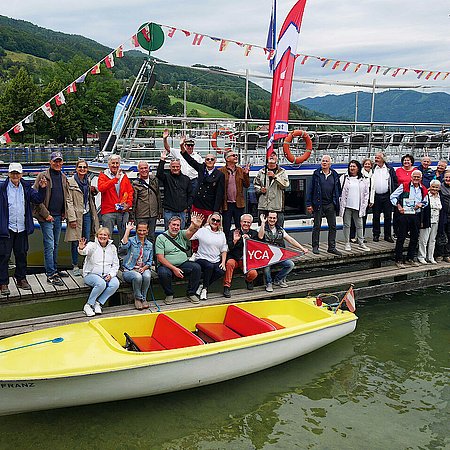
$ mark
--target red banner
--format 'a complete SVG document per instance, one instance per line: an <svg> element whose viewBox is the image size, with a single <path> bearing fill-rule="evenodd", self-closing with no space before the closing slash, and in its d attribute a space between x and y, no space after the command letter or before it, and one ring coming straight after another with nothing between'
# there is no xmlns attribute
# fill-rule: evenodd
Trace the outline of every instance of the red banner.
<svg viewBox="0 0 450 450"><path fill-rule="evenodd" d="M285 260L295 258L303 255L303 252L291 250L251 239L244 239L244 251L243 270L246 274L249 270L261 268L275 264Z"/></svg>

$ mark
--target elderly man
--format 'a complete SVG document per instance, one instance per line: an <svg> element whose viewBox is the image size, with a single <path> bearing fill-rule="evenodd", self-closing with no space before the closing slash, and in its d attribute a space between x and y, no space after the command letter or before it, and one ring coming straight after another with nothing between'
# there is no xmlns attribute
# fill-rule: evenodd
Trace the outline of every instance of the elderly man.
<svg viewBox="0 0 450 450"><path fill-rule="evenodd" d="M442 159L438 161L437 167L435 173L434 179L438 179L442 184L444 180L444 173L446 172L447 168L447 161L444 159Z"/></svg>
<svg viewBox="0 0 450 450"><path fill-rule="evenodd" d="M250 228L252 224L253 218L251 214L243 214L240 219L240 227L235 228L227 240L229 250L227 255L226 268L226 272L224 278L224 288L223 293L224 297L229 298L231 297L231 291L230 289L234 271L238 268L242 270L243 266L243 254L244 242L246 238L258 239L258 235L257 231ZM253 290L254 286L253 283L257 276L257 270L251 270L246 273L245 279L246 285L248 290Z"/></svg>
<svg viewBox="0 0 450 450"><path fill-rule="evenodd" d="M10 295L9 287L8 263L13 250L15 258L15 277L17 286L21 289L30 290L30 286L26 279L28 242L28 235L34 232L34 227L32 213L32 203L37 204L44 202L47 179L43 176L39 182L39 191L33 190L30 183L22 180L23 171L21 163L10 163L8 170L8 178L0 183L0 209L2 213L0 217L0 287L2 295Z"/></svg>
<svg viewBox="0 0 450 450"><path fill-rule="evenodd" d="M148 237L153 244L155 241L155 230L158 217L162 217L161 197L160 193L158 180L156 176L150 173L149 164L145 161L140 161L138 164L138 170L139 176L131 183L134 190L132 213L136 224L143 223L147 223L148 227Z"/></svg>
<svg viewBox="0 0 450 450"><path fill-rule="evenodd" d="M273 152L268 159L267 167L260 169L254 180L254 185L255 191L258 197L258 214L259 218L263 214L267 215L268 211L276 211L278 216L278 226L284 226L284 207L285 189L289 187L289 181L287 173L283 168L278 165L278 156Z"/></svg>
<svg viewBox="0 0 450 450"><path fill-rule="evenodd" d="M157 170L157 177L163 185L164 189L163 207L164 211L164 225L166 230L171 217L176 216L180 218L181 222L181 229L184 229L186 224L188 211L191 207L193 199L192 186L189 177L181 173L181 164L179 159L172 159L170 162L170 169L169 173L165 173L164 168L167 155L167 150L162 150L161 157Z"/></svg>
<svg viewBox="0 0 450 450"><path fill-rule="evenodd" d="M163 132L163 143L165 150L175 159L179 159L181 166L181 171L184 175L188 176L191 181L192 191L194 193L197 191L198 175L197 171L184 160L181 155L181 151L186 151L194 160L201 164L203 161L201 155L194 150L195 144L195 140L187 138L183 136L180 141L180 150L173 148L171 148L168 142L169 130L165 129Z"/></svg>
<svg viewBox="0 0 450 450"><path fill-rule="evenodd" d="M397 179L395 169L389 166L385 161L385 155L381 152L375 153L375 164L373 170L370 195L369 204L373 206L373 241L378 243L381 234L380 219L381 213L383 213L384 219L384 240L393 243L392 232L392 205L390 201L390 196L397 187Z"/></svg>
<svg viewBox="0 0 450 450"><path fill-rule="evenodd" d="M193 303L199 303L200 299L197 297L196 292L199 287L201 275L202 271L200 265L195 262L189 261L187 253L189 248L189 240L201 226L204 217L193 212L191 216L191 224L187 230L180 230L181 220L178 216L174 216L169 219L169 225L167 230L156 238L155 247L155 251L158 264L157 271L160 283L165 293L165 303L169 304L173 302L174 294L172 283L173 277L180 279L184 279L187 274L189 277L186 298Z"/></svg>
<svg viewBox="0 0 450 450"><path fill-rule="evenodd" d="M120 166L121 160L119 155L111 155L108 160L108 168L104 172L100 173L98 180L98 189L101 194L101 205L102 225L109 229L111 238L113 235L114 225L117 225L119 233L119 241L123 237L125 230L126 224L129 218L129 210L133 203L133 197L134 193L133 188L126 174L122 172Z"/></svg>
<svg viewBox="0 0 450 450"><path fill-rule="evenodd" d="M306 204L308 213L313 215L312 248L314 254L319 254L319 248L320 230L322 222L322 218L325 217L329 228L328 235L328 252L341 257L342 253L336 249L336 217L340 207L339 199L341 194L341 187L338 173L333 169L331 169L331 157L328 155L323 155L321 162L321 167L315 170L307 190Z"/></svg>
<svg viewBox="0 0 450 450"><path fill-rule="evenodd" d="M229 151L226 155L226 165L219 169L225 176L225 183L224 198L222 207L223 215L223 230L227 237L229 236L231 227L232 219L236 228L238 227L240 218L245 209L245 205L244 188L248 188L250 185L249 170L250 172L250 165L248 164L243 168L237 165L238 157L237 153L233 151Z"/></svg>
<svg viewBox="0 0 450 450"><path fill-rule="evenodd" d="M68 275L58 270L57 260L58 248L62 225L62 221L65 220L67 206L68 190L68 181L66 176L62 173L63 159L61 152L57 151L51 153L50 164L50 168L38 175L33 186L34 190L38 190L41 185L41 180L45 178L48 185L43 203L35 206L33 212L34 216L39 222L43 236L44 254L44 264L48 283L53 285L60 286L65 285L60 278Z"/></svg>
<svg viewBox="0 0 450 450"><path fill-rule="evenodd" d="M435 178L435 174L433 169L430 167L431 163L431 158L428 156L424 156L421 160L421 164L416 168L422 172L422 182L425 187L429 188L430 184L431 181Z"/></svg>
<svg viewBox="0 0 450 450"><path fill-rule="evenodd" d="M399 229L395 250L395 258L397 267L402 269L406 267L403 262L403 247L408 231L410 236L407 254L406 264L417 266L420 264L414 260L418 242L420 222L420 213L424 207L428 204L427 196L428 190L422 183L422 173L418 170L414 170L411 175L411 182L407 182L400 184L396 190L390 196L391 203L398 209L399 215L398 225Z"/></svg>

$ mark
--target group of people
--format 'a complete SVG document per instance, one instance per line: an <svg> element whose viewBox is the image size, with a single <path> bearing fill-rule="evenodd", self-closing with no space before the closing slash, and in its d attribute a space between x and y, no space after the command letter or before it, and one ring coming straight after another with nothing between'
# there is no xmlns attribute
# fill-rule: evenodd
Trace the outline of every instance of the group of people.
<svg viewBox="0 0 450 450"><path fill-rule="evenodd" d="M395 169L389 166L383 153L377 152L373 162L368 158L361 163L356 160L351 160L348 165L347 173L340 176L331 166L332 162L330 155L323 155L321 162L321 167L314 171L307 193L306 202L308 213L313 214L312 251L316 254L320 253L319 242L322 219L326 218L329 230L328 235L328 252L338 256L343 255L336 247L336 215L342 216L345 251L351 251L351 242L357 242L362 251L371 251L366 244L365 229L367 214L371 208L373 224L372 230L374 242L379 242L381 235L380 217L383 213L383 237L386 242L396 243L395 256L397 267L404 269L405 265L436 264L439 259L450 263L450 172L447 168L447 161L440 160L435 170L430 167L431 159L427 156L423 157L420 164L416 169L413 155L408 154L401 157L401 167ZM402 258L405 239L410 237L406 259Z"/></svg>
<svg viewBox="0 0 450 450"><path fill-rule="evenodd" d="M15 278L20 289L32 289L26 279L26 261L29 234L33 232L33 215L39 222L43 237L44 265L48 283L58 287L64 285L61 278L68 275L57 264L58 247L63 221L67 222L66 241L70 242L74 276L83 276L85 283L93 288L83 311L89 316L101 313L101 308L119 287L118 270L122 270L124 280L132 284L136 309L148 309L147 295L151 280L151 267L154 261L167 304L174 299L173 280L188 278L186 297L194 303L207 299L211 284L222 278L224 296L230 298L233 273L243 267L244 243L247 237L283 247L286 243L306 253L306 249L284 230L284 193L289 184L288 174L278 163L277 155L272 153L266 166L258 172L253 182L258 201L259 230L252 229L253 216L245 213L245 190L250 187L249 166L238 166L238 155L232 149L225 154L225 165L217 169L215 155L209 153L204 159L194 150L194 140L181 138L179 150L169 146L169 131L163 133L164 148L155 175L151 171L147 161L139 161L137 178L130 180L122 170L120 156L110 155L107 168L99 176L96 188L91 183L86 160L77 161L74 175L68 178L63 172L63 155L57 151L51 154L49 168L38 175L33 185L23 180L23 167L18 163L9 164L8 179L0 183L0 203L7 212L0 217L0 294L9 295L8 261L13 251L16 259ZM307 212L313 216L312 251L318 255L322 218L328 222L328 252L340 257L341 253L336 247L336 216L342 216L345 250L349 251L354 241L362 251L369 251L365 234L366 216L371 207L373 217L373 241L378 242L381 236L380 215L384 216L383 239L392 243L396 237L396 266L436 263L441 258L450 263L450 173L445 160L439 161L436 171L430 168L431 159L425 156L416 169L412 154L401 157L402 166L395 170L389 166L383 153L378 152L373 160L349 161L347 173L340 176L332 167L331 156L324 155L307 188L306 202ZM266 291L272 292L274 286L287 287L286 277L293 269L292 260L279 263L279 271L273 279L270 266L264 269ZM247 289L252 290L257 271L251 270L244 275ZM165 232L156 237L155 229L158 218L164 218ZM407 235L410 239L406 261L402 260L403 246ZM112 238L115 225L119 233L119 250L114 244ZM101 192L100 211L98 216L95 198ZM79 255L85 256L83 267L79 266ZM170 155L169 171L165 170L166 159Z"/></svg>

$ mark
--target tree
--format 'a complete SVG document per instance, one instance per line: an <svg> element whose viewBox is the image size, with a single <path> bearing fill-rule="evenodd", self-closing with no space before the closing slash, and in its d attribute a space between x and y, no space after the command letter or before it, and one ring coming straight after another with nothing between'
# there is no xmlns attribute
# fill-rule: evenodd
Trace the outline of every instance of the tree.
<svg viewBox="0 0 450 450"><path fill-rule="evenodd" d="M175 102L171 107L171 114L175 116L183 116L184 112L184 107L182 103L180 102Z"/></svg>

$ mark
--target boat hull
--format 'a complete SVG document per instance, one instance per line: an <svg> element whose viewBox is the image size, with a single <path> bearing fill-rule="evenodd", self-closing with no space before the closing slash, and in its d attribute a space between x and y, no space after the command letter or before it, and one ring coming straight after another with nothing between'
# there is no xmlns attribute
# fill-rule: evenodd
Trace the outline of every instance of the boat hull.
<svg viewBox="0 0 450 450"><path fill-rule="evenodd" d="M282 340L210 355L130 369L72 377L52 379L41 379L22 381L0 381L0 415L7 415L45 409L59 408L120 400L148 396L192 388L219 382L253 373L289 361L326 345L352 332L356 326L356 320Z"/></svg>

